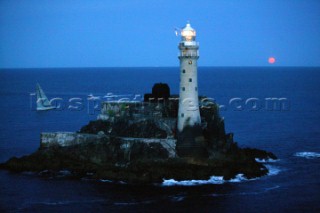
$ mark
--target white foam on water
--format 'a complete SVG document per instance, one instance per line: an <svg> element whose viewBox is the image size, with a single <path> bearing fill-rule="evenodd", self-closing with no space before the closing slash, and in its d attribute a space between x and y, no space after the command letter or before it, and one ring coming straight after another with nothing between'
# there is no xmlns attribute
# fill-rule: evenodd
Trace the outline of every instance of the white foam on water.
<svg viewBox="0 0 320 213"><path fill-rule="evenodd" d="M268 170L268 175L271 176L278 175L281 171L281 169L280 168L273 165L267 164L265 164L265 166Z"/></svg>
<svg viewBox="0 0 320 213"><path fill-rule="evenodd" d="M63 177L67 177L72 175L72 172L68 170L61 170L57 173L56 177L61 177L59 178Z"/></svg>
<svg viewBox="0 0 320 213"><path fill-rule="evenodd" d="M109 183L120 184L123 185L128 183L124 181L114 181L106 179L101 179L98 181L105 183Z"/></svg>
<svg viewBox="0 0 320 213"><path fill-rule="evenodd" d="M230 181L225 181L228 182L237 183L240 182L246 181L250 180L248 179L243 175L245 174L239 174L233 179L228 180Z"/></svg>
<svg viewBox="0 0 320 213"><path fill-rule="evenodd" d="M197 185L216 184L223 184L228 182L233 183L237 183L245 181L256 180L257 178L252 179L248 179L243 175L245 174L239 174L235 176L235 178L229 180L225 180L224 181L223 176L211 176L210 179L206 180L187 180L177 181L173 179L167 179L169 180L164 179L162 186L193 186Z"/></svg>
<svg viewBox="0 0 320 213"><path fill-rule="evenodd" d="M320 153L314 152L297 152L293 155L297 157L302 157L308 159L320 158Z"/></svg>
<svg viewBox="0 0 320 213"><path fill-rule="evenodd" d="M279 159L274 160L276 159L270 159L272 158L265 159L255 158L255 161L259 163L272 163L280 161L279 160Z"/></svg>
<svg viewBox="0 0 320 213"><path fill-rule="evenodd" d="M101 182L105 182L109 183L113 182L113 181L105 179L100 179Z"/></svg>
<svg viewBox="0 0 320 213"><path fill-rule="evenodd" d="M260 179L258 178L247 179L244 175L245 174L239 174L235 176L235 178L229 180L225 180L224 181L223 176L211 176L210 179L206 180L183 180L179 181L172 179L164 179L161 185L162 186L193 186L198 185L215 184L234 183L238 183L246 181L250 181ZM273 176L278 175L281 171L282 170L278 167L273 165L268 164L265 164L265 166L268 170L268 176Z"/></svg>
<svg viewBox="0 0 320 213"><path fill-rule="evenodd" d="M206 180L187 180L177 181L173 179L167 179L169 180L164 179L162 185L163 186L192 186L196 185L213 184L222 184L226 181L223 180L223 176L211 176L210 179Z"/></svg>

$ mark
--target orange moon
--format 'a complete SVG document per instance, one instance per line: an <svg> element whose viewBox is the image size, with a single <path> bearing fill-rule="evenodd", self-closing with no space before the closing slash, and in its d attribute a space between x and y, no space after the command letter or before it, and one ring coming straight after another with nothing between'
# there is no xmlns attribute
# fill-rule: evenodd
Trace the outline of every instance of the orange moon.
<svg viewBox="0 0 320 213"><path fill-rule="evenodd" d="M269 57L268 62L271 64L275 63L275 61L276 61L274 57Z"/></svg>

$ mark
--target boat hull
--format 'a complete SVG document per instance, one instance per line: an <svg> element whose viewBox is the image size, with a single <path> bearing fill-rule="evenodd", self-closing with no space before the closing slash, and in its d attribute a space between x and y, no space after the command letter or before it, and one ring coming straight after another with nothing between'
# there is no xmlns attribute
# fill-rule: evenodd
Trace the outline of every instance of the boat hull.
<svg viewBox="0 0 320 213"><path fill-rule="evenodd" d="M37 107L37 111L45 111L49 110L56 109L56 107Z"/></svg>

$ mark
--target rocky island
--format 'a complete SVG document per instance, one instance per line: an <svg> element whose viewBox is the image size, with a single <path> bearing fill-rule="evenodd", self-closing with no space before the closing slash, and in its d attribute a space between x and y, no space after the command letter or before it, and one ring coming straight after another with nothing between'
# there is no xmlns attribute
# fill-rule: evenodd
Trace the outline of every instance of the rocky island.
<svg viewBox="0 0 320 213"><path fill-rule="evenodd" d="M40 146L39 150L32 154L21 158L12 158L5 163L0 165L0 168L16 172L33 171L45 176L51 177L65 175L78 178L105 179L115 181L124 181L130 183L161 183L164 179L187 180L198 179L205 180L213 176L222 176L226 181L240 174L249 179L259 177L267 174L268 170L264 165L256 161L256 159L277 159L274 154L261 150L246 148L239 148L237 143L233 141L233 134L225 132L224 122L219 113L219 106L206 97L198 95L197 66L199 44L195 40L196 32L189 23L181 31L181 42L179 43L180 77L179 95L171 95L169 85L161 83L155 84L152 89L152 93L144 95L144 101L136 101L110 100L102 103L101 112L97 119L82 127L79 132L65 132L41 133Z"/></svg>
<svg viewBox="0 0 320 213"><path fill-rule="evenodd" d="M0 168L15 172L32 171L42 176L56 177L67 171L69 177L76 178L105 179L115 181L124 181L128 183L160 183L165 179L185 180L200 179L205 180L213 176L223 176L225 180L231 179L241 173L248 179L262 176L267 174L268 170L263 164L256 161L256 159L276 159L275 155L266 151L248 148L239 148L236 142L234 142L232 133L225 134L224 120L220 117L217 104L208 100L204 97L199 97L201 120L201 125L193 127L186 127L183 132L179 133L177 127L178 99L176 95L170 95L170 90L167 84L154 84L153 94L146 94L144 102L128 102L116 101L103 103L102 110L98 120L92 121L81 128L79 132L72 133L66 132L42 133L40 147L35 153L19 158L13 157L5 163L0 165Z"/></svg>

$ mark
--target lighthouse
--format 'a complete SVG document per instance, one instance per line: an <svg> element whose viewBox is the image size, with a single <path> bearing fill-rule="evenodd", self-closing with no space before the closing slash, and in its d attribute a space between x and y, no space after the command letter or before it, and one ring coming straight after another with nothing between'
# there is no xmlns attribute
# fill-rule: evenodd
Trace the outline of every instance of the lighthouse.
<svg viewBox="0 0 320 213"><path fill-rule="evenodd" d="M199 44L195 41L196 36L196 32L191 26L188 22L185 27L181 31L181 40L178 46L179 50L180 70L180 79L179 98L178 121L178 131L181 133L186 126L190 126L191 127L201 123L200 113L199 108L198 91L197 72L197 61L199 57Z"/></svg>

